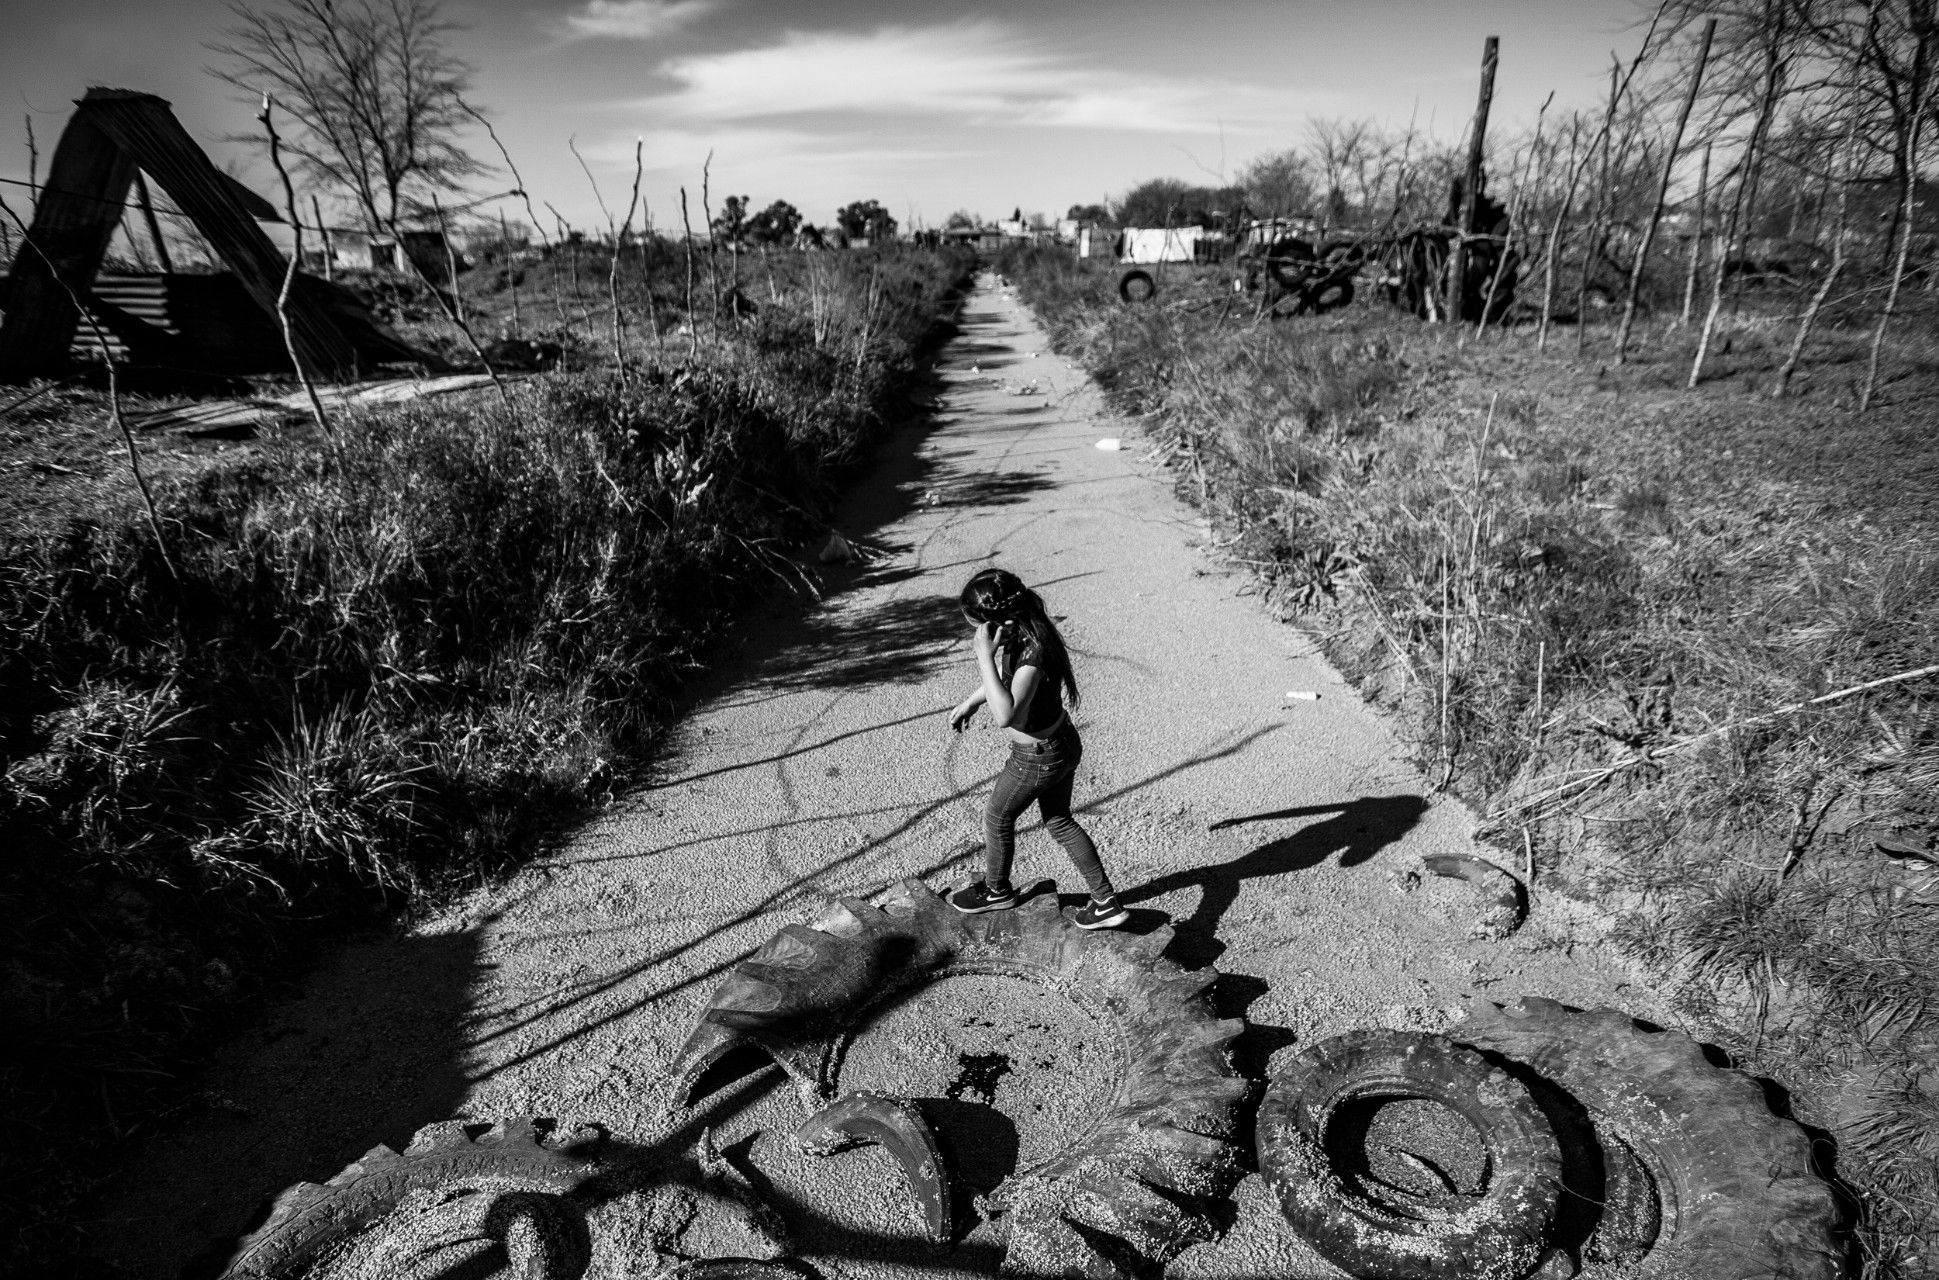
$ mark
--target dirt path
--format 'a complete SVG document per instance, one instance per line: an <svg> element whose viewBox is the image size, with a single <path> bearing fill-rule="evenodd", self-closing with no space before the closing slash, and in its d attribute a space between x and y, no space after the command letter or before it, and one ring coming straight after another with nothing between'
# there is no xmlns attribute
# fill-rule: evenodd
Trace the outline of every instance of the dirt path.
<svg viewBox="0 0 1939 1280"><path fill-rule="evenodd" d="M907 436L844 512L844 526L883 550L807 617L777 617L749 627L684 725L659 784L629 797L513 881L414 936L348 948L312 974L305 992L229 1049L211 1078L206 1111L132 1158L94 1230L103 1255L147 1275L167 1274L198 1243L241 1229L255 1200L297 1178L323 1179L379 1140L400 1147L415 1127L453 1115L589 1116L634 1141L664 1136L655 1086L720 974L785 923L812 918L833 894L870 895L906 875L943 887L965 879L983 794L1005 751L997 730L949 734L945 711L972 686L966 634L953 596L972 571L995 561L1039 587L1067 629L1083 679L1081 813L1144 929L1175 920L1177 959L1220 967L1223 1012L1249 1018L1241 1064L1257 1076L1277 1053L1356 1026L1442 1027L1473 1000L1531 992L1662 1016L1625 971L1543 912L1505 944L1470 941L1451 881L1403 892L1396 879L1427 853L1469 850L1470 814L1429 794L1386 730L1296 631L1271 621L1200 545L1205 535L1156 469L1094 442L1127 433L1009 292L986 280L965 308L963 334L944 352L935 428ZM892 1166L874 1150L814 1169L801 1194L852 1241L874 1232L880 1248L841 1250L809 1229L805 1249L825 1276L974 1274L989 1250L937 1257L899 1244ZM1334 1276L1286 1231L1253 1175L1241 1186L1235 1229L1173 1263L1172 1276ZM778 1137L801 1118L792 1093L766 1076L715 1118L723 1141L783 1190L796 1178ZM648 1273L643 1203L611 1207L598 1276ZM1018 876L1076 879L1054 844L1034 829L1020 835ZM703 1216L680 1247L694 1253L747 1250ZM1318 691L1319 701L1286 701L1288 690Z"/></svg>

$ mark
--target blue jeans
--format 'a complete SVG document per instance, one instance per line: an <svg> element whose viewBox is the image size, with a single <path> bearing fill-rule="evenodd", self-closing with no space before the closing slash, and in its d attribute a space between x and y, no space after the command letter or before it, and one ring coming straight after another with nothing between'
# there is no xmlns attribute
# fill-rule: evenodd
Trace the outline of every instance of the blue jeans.
<svg viewBox="0 0 1939 1280"><path fill-rule="evenodd" d="M1010 758L995 784L987 804L985 823L986 885L992 892L1008 890L1017 820L1033 801L1038 805L1047 832L1063 847L1095 898L1109 897L1114 891L1090 837L1070 814L1076 769L1082 757L1082 742L1068 719L1050 738L1029 744L1012 742Z"/></svg>

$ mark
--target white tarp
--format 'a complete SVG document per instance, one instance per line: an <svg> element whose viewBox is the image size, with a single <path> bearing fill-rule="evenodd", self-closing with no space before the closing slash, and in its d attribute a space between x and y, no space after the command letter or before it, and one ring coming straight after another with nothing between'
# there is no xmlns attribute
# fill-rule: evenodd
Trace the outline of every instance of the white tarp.
<svg viewBox="0 0 1939 1280"><path fill-rule="evenodd" d="M1203 228L1196 226L1178 228L1126 228L1123 232L1123 243L1120 259L1121 263L1150 264L1165 262L1190 262L1194 260L1194 246L1203 234Z"/></svg>

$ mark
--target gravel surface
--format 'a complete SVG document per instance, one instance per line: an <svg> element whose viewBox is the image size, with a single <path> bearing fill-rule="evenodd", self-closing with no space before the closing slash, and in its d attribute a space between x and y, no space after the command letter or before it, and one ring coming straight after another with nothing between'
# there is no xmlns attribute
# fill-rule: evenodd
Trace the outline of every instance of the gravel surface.
<svg viewBox="0 0 1939 1280"><path fill-rule="evenodd" d="M208 1107L130 1154L92 1225L101 1258L140 1275L166 1275L203 1243L244 1230L259 1199L300 1178L323 1181L379 1140L401 1148L417 1126L454 1116L586 1116L666 1158L679 1183L631 1190L595 1213L595 1276L649 1274L655 1254L756 1253L775 1242L692 1157L697 1131L660 1109L662 1073L723 972L787 922L809 920L836 894L871 895L904 875L954 885L974 868L983 797L1007 750L999 730L950 734L945 717L975 675L954 594L974 570L996 562L1040 588L1071 642L1084 692L1078 806L1141 930L1175 922L1174 959L1221 968L1220 1013L1250 1019L1239 1061L1256 1078L1291 1047L1361 1026L1444 1028L1476 1000L1532 993L1670 1019L1600 941L1598 921L1536 895L1530 922L1503 942L1470 937L1476 901L1465 885L1410 876L1426 854L1473 851L1470 813L1428 790L1391 735L1297 631L1270 620L1203 545L1206 533L1080 372L1048 351L1046 336L1006 287L987 277L965 307L962 333L942 355L933 425L903 432L842 513L841 531L873 555L839 570L824 603L751 621L718 660L655 784L631 794L505 886L478 894L415 934L352 946L317 966L299 997L228 1046L207 1082ZM992 1274L1002 1238L985 1223L951 1254L925 1245L893 1159L873 1146L819 1160L794 1151L789 1135L806 1115L793 1090L772 1071L707 1099L723 1157L779 1216L824 1276ZM1033 988L999 979L952 979L927 998L940 1027L922 1047L918 999L881 1019L907 1037L906 1083L864 1036L848 1070L871 1088L993 1108L1019 1127L1018 1150L1038 1150L1103 1081L1029 1079L1108 1060L1093 1024ZM1174 1277L1331 1277L1339 1274L1292 1238L1255 1174L1240 1184L1234 1230L1172 1263ZM1032 827L1020 832L1017 876L1077 881L1054 842ZM1287 689L1318 690L1319 700L1286 702ZM1102 437L1126 437L1124 452L1095 449Z"/></svg>

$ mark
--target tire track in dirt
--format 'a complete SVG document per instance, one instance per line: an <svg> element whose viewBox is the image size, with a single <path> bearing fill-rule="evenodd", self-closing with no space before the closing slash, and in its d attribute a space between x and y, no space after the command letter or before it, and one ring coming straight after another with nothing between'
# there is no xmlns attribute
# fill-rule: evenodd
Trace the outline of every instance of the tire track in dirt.
<svg viewBox="0 0 1939 1280"><path fill-rule="evenodd" d="M1240 1058L1254 1072L1290 1047L1358 1026L1441 1027L1477 999L1533 993L1664 1016L1596 942L1591 922L1544 913L1504 944L1470 940L1450 881L1402 892L1394 882L1425 854L1470 851L1471 815L1431 795L1390 734L1297 631L1274 622L1193 542L1202 535L1163 473L1093 442L1127 433L1007 289L986 278L964 307L961 337L941 354L936 421L902 436L845 507L842 528L884 554L841 573L822 604L752 620L724 650L666 757L663 780L627 797L504 886L478 894L413 936L363 944L319 965L298 997L225 1049L208 1082L213 1106L132 1155L98 1210L99 1253L139 1274L167 1274L202 1241L243 1230L255 1202L297 1178L325 1179L379 1140L401 1147L416 1126L447 1118L537 1114L594 1118L633 1141L665 1135L655 1085L720 975L785 923L813 918L834 894L868 895L907 875L956 884L977 864L983 795L1006 750L997 730L951 735L945 714L972 685L966 630L953 601L962 581L993 558L1043 589L1079 657L1085 749L1078 805L1140 927L1178 921L1177 959L1222 968L1221 1012L1251 1019ZM1239 1188L1239 1222L1224 1241L1190 1250L1169 1268L1172 1276L1333 1276L1288 1231L1252 1175ZM955 1275L988 1250L933 1257L886 1239L877 1248L814 1258L823 1275ZM1020 833L1018 878L1077 881L1057 847L1033 827ZM746 1133L799 1114L786 1090L732 1120ZM839 1184L873 1166L828 1165L831 1216L864 1221ZM434 943L456 949L435 983L413 958ZM631 1275L641 1260L601 1258L593 1275ZM1319 690L1319 702L1283 702L1287 689ZM1034 379L1043 395L1010 394Z"/></svg>

